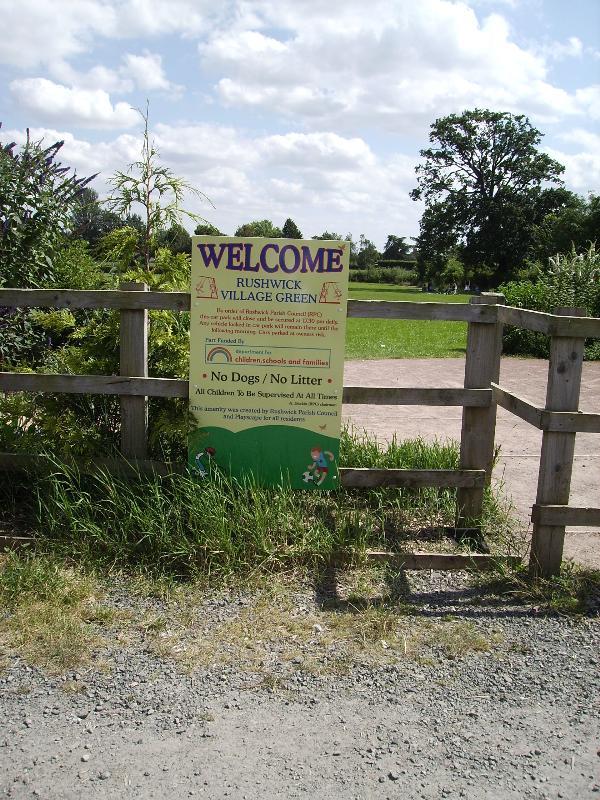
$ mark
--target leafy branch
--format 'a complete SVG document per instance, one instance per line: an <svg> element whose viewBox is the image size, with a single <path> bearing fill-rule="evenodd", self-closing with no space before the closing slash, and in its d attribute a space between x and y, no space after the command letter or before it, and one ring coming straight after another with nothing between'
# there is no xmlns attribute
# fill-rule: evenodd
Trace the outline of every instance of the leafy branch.
<svg viewBox="0 0 600 800"><path fill-rule="evenodd" d="M214 208L213 204L205 194L181 178L174 175L170 169L160 163L158 149L150 137L148 125L149 113L147 103L145 112L139 109L135 109L143 119L144 127L142 148L140 160L132 162L125 172L117 171L110 181L114 190L113 195L106 200L109 208L123 216L130 214L137 205L144 209L144 229L142 233L141 250L146 271L150 272L150 260L157 234L165 228L180 222L183 216L197 222L207 222L203 217L182 207L182 203L186 192L207 201Z"/></svg>

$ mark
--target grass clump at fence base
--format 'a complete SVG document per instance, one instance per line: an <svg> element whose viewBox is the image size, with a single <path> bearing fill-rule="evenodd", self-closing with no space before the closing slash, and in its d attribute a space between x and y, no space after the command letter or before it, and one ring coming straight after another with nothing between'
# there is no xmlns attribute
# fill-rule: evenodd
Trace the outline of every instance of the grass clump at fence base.
<svg viewBox="0 0 600 800"><path fill-rule="evenodd" d="M236 482L216 471L207 481L190 474L139 476L135 480L120 478L101 471L92 476L83 474L74 466L58 465L51 475L37 479L27 490L34 498L28 523L40 539L38 547L95 565L141 568L154 574L187 577L201 576L217 578L232 574L246 574L254 570L273 571L317 563L340 553L359 558L366 548L402 549L410 541L412 550L422 528L438 550L444 526L452 525L455 511L455 492L451 490L419 489L340 490L335 492L293 491L286 488L264 489L250 481ZM457 443L429 443L419 440L381 444L369 435L345 430L341 444L341 463L359 467L453 469L458 463ZM500 510L491 503L490 523L499 518ZM19 500L13 496L13 507Z"/></svg>
<svg viewBox="0 0 600 800"><path fill-rule="evenodd" d="M562 562L560 573L549 578L538 578L531 580L527 567L509 568L498 564L494 573L478 576L475 581L483 591L511 598L518 602L530 604L540 612L552 612L560 614L592 615L600 613L600 570L584 568L570 561Z"/></svg>

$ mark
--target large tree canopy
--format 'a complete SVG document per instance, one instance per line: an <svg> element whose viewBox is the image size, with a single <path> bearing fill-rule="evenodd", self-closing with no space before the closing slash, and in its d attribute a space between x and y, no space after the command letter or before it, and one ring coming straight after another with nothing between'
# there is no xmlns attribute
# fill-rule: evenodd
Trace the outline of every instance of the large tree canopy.
<svg viewBox="0 0 600 800"><path fill-rule="evenodd" d="M278 238L282 237L282 230L274 225L271 220L265 219L245 223L239 226L235 232L235 237L255 237Z"/></svg>
<svg viewBox="0 0 600 800"><path fill-rule="evenodd" d="M559 183L564 167L537 149L542 137L525 116L476 109L436 120L431 127L429 138L432 146L420 152L424 162L416 167L418 187L411 192L412 199L425 201L426 207L421 223L418 245L422 258L442 263L451 251L457 253L465 265L480 283L492 285L510 276L521 264L531 244L534 226L550 211L565 200L553 190L544 188L544 183Z"/></svg>
<svg viewBox="0 0 600 800"><path fill-rule="evenodd" d="M291 218L287 218L282 229L282 233L284 238L302 239L302 234L295 222Z"/></svg>

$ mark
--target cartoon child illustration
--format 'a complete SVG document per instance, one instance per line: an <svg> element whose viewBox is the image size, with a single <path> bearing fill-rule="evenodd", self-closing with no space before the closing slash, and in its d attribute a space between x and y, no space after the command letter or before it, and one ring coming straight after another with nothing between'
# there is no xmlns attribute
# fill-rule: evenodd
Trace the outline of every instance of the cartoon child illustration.
<svg viewBox="0 0 600 800"><path fill-rule="evenodd" d="M206 467L202 461L203 457L206 455L209 460L216 454L216 450L212 447L206 447L204 450L196 454L195 459L195 465L198 472L202 478L207 477L209 473Z"/></svg>
<svg viewBox="0 0 600 800"><path fill-rule="evenodd" d="M331 463L334 459L334 454L329 451L324 451L318 446L314 446L311 450L311 457L313 461L312 465L308 465L308 470L313 472L314 478L316 485L321 485L326 478L329 470L328 458Z"/></svg>

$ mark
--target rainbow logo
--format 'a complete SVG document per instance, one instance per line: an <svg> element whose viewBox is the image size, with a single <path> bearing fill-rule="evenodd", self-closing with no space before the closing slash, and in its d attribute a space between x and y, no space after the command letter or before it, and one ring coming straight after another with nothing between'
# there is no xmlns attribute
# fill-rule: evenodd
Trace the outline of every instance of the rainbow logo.
<svg viewBox="0 0 600 800"><path fill-rule="evenodd" d="M206 363L212 363L214 362L219 363L232 363L232 357L230 351L226 348L222 346L216 346L209 350L206 356Z"/></svg>

